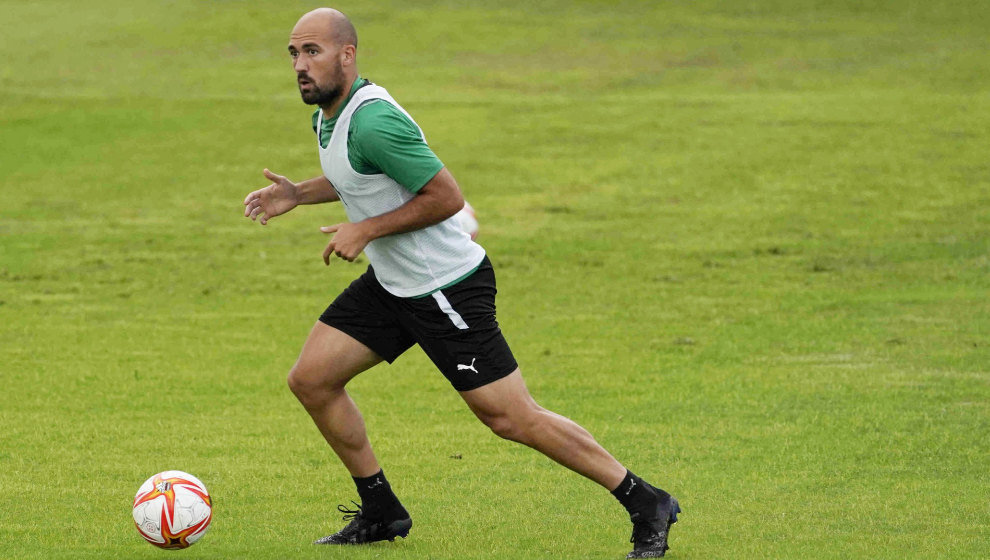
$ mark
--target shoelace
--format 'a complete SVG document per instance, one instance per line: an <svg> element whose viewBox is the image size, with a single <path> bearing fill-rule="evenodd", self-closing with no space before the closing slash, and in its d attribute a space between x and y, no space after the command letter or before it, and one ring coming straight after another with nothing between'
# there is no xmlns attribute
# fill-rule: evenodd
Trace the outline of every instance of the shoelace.
<svg viewBox="0 0 990 560"><path fill-rule="evenodd" d="M338 511L344 514L341 518L345 521L348 521L357 518L361 515L362 511L361 505L356 502L352 501L351 503L358 509L354 510L350 510L346 508L342 503L337 506Z"/></svg>

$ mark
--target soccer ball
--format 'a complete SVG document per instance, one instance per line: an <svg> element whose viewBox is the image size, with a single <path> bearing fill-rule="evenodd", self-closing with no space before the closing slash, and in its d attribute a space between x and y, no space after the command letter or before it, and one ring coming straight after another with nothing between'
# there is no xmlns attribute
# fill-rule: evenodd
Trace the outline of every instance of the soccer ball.
<svg viewBox="0 0 990 560"><path fill-rule="evenodd" d="M455 216L462 230L469 234L473 241L477 238L479 230L479 224L474 209L469 203L465 201L464 208L459 211Z"/></svg>
<svg viewBox="0 0 990 560"><path fill-rule="evenodd" d="M181 471L171 470L156 474L142 484L134 498L133 507L133 519L140 535L150 543L161 548L170 549L186 548L192 545L207 531L212 519L212 500L206 488L198 478Z"/></svg>

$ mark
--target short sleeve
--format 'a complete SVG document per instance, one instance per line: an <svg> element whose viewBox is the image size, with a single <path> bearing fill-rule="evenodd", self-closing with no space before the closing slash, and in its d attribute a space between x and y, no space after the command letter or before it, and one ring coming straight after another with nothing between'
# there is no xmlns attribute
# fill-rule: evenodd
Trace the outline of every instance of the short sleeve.
<svg viewBox="0 0 990 560"><path fill-rule="evenodd" d="M356 172L364 174L386 174L412 193L417 192L444 167L422 137L419 128L401 111L389 102L382 100L373 100L359 107L351 118L348 137L349 159Z"/></svg>

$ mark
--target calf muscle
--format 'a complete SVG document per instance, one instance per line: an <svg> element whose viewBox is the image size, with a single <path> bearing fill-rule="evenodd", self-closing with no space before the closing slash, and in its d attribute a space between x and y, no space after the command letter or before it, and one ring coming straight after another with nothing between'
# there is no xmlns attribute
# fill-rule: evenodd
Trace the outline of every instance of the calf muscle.
<svg viewBox="0 0 990 560"><path fill-rule="evenodd" d="M524 444L542 453L562 465L598 483L610 491L624 479L626 469L599 444L588 431L568 418L540 407L530 395L518 369L509 376L477 389L461 392L462 397L479 419L501 437Z"/></svg>

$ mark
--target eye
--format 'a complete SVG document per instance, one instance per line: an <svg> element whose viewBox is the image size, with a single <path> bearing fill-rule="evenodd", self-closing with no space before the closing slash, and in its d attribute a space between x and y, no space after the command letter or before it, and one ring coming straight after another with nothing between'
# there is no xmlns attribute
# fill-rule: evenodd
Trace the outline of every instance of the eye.
<svg viewBox="0 0 990 560"><path fill-rule="evenodd" d="M311 56L316 56L318 53L319 52L315 49L310 49L306 52Z"/></svg>
<svg viewBox="0 0 990 560"><path fill-rule="evenodd" d="M298 51L290 51L289 53L291 58L296 59L299 55Z"/></svg>

